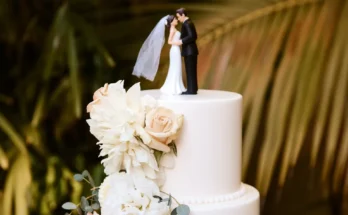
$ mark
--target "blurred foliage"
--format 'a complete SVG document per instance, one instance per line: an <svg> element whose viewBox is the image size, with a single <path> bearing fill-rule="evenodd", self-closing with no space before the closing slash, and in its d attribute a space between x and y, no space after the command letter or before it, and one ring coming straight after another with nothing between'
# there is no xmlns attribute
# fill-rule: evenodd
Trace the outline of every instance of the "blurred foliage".
<svg viewBox="0 0 348 215"><path fill-rule="evenodd" d="M102 167L99 162L96 140L89 134L84 107L91 99L93 91L107 82L125 79L128 87L137 80L130 75L141 44L159 19L177 8L184 6L189 10L198 30L200 51L198 71L200 88L219 89L240 92L244 98L243 176L246 182L255 185L261 191L263 214L348 214L348 173L347 169L348 149L348 44L346 40L348 21L348 2L344 0L299 0L277 1L266 0L224 1L184 1L105 1L57 1L21 1L1 0L0 5L0 53L1 61L0 100L0 210L2 215L49 214L64 214L60 206L65 201L79 202L83 188L73 180L73 173L88 169L98 185L103 177ZM164 48L161 69L154 82L141 81L144 88L159 88L164 81L168 66L168 45Z"/></svg>

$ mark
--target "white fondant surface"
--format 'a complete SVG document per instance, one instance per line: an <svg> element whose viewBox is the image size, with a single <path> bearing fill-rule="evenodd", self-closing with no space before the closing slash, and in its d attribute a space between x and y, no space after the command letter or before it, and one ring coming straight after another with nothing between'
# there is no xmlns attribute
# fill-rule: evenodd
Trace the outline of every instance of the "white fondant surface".
<svg viewBox="0 0 348 215"><path fill-rule="evenodd" d="M181 133L176 141L179 156L175 158L175 169L166 169L166 181L162 189L173 194L173 196L196 196L207 198L213 196L229 194L239 190L241 182L241 171L242 105L242 97L240 94L222 91L206 90L199 90L198 95L187 95L169 96L161 94L159 90L151 90L142 92L156 98L161 105L173 110L173 111L184 115L184 122Z"/></svg>
<svg viewBox="0 0 348 215"><path fill-rule="evenodd" d="M260 211L259 192L254 188L248 185L243 184L242 186L245 190L243 194L237 198L231 199L233 200L214 203L200 204L189 204L191 211L190 215L247 215L259 215Z"/></svg>
<svg viewBox="0 0 348 215"><path fill-rule="evenodd" d="M162 189L171 194L182 203L189 204L191 211L190 215L259 215L259 193L255 188L241 183L241 153L242 131L242 97L240 94L222 91L206 90L199 90L197 95L164 95L158 90L148 90L141 93L148 94L154 97L158 100L160 105L173 110L173 111L184 115L184 123L181 133L176 141L179 156L175 158L175 167L172 169L166 169L166 181Z"/></svg>

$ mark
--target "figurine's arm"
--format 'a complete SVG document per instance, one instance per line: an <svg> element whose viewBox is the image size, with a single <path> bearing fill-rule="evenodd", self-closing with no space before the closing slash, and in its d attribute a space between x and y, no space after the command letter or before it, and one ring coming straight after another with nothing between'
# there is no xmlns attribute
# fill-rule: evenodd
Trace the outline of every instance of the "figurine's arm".
<svg viewBox="0 0 348 215"><path fill-rule="evenodd" d="M186 37L182 38L182 44L185 44L193 42L197 39L197 34L195 29L195 25L194 27L193 23L189 23L183 26L187 29L186 30L188 35Z"/></svg>
<svg viewBox="0 0 348 215"><path fill-rule="evenodd" d="M170 33L168 39L168 43L169 45L173 45L173 38L175 33L175 29L171 28L170 31Z"/></svg>

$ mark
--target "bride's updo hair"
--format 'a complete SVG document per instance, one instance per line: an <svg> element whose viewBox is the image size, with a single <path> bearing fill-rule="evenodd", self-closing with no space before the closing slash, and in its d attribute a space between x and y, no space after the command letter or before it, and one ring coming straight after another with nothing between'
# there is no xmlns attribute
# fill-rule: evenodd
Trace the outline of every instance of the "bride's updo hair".
<svg viewBox="0 0 348 215"><path fill-rule="evenodd" d="M166 21L166 27L168 28L172 27L171 26L172 21L176 18L175 17L174 15L168 15L167 20L166 18L167 23Z"/></svg>

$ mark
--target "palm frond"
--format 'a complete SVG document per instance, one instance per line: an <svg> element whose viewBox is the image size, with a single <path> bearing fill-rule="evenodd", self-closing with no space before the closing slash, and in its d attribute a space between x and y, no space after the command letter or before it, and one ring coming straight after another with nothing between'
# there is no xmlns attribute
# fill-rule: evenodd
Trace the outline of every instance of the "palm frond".
<svg viewBox="0 0 348 215"><path fill-rule="evenodd" d="M16 147L20 152L25 154L27 151L24 140L23 139L20 134L16 131L12 124L6 119L4 115L0 112L0 127L2 131L6 134L11 141Z"/></svg>
<svg viewBox="0 0 348 215"><path fill-rule="evenodd" d="M7 170L9 165L9 161L7 156L3 149L2 148L1 146L0 149L0 168L4 169L2 170Z"/></svg>
<svg viewBox="0 0 348 215"><path fill-rule="evenodd" d="M340 148L338 150L337 161L334 169L333 182L333 189L335 193L339 193L340 192L345 178L347 178L348 157L348 111L345 111L345 116L344 114L343 118L345 121L345 123L343 127L343 135L341 143L342 143ZM347 184L345 188L346 190L348 185ZM347 197L343 199L347 199L348 197Z"/></svg>
<svg viewBox="0 0 348 215"><path fill-rule="evenodd" d="M263 8L257 9L256 10L252 12L242 16L236 19L231 20L227 22L223 25L215 28L214 29L213 31L202 36L197 42L199 46L203 46L206 44L210 43L212 40L219 39L221 35L231 31L233 29L238 28L243 25L248 24L254 21L262 18L271 14L283 11L284 10L290 9L294 7L301 6L312 3L320 2L320 0L288 0L286 1L282 1L275 4L272 4Z"/></svg>
<svg viewBox="0 0 348 215"><path fill-rule="evenodd" d="M256 183L262 195L266 195L269 189L269 185L275 176L275 171L280 158L279 186L283 186L288 176L289 170L294 168L297 164L304 145L309 145L313 140L310 165L313 168L318 162L317 158L325 136L329 137L325 155L323 174L327 177L332 168L342 134L343 116L346 105L342 97L347 96L345 67L339 65L347 60L341 59L343 40L335 39L339 35L344 35L343 31L336 31L336 27L340 22L345 23L344 18L340 17L342 6L339 2L301 1L283 1L251 13L217 27L203 36L200 41L202 63L199 68L199 80L202 87L217 88L221 87L242 93L244 97L244 113L245 131L243 143L243 174L245 178L251 160L258 162ZM336 177L342 179L346 160L342 156L346 153L342 153L340 162L341 178L336 173ZM214 46L220 52L216 52L211 48L206 48ZM260 154L256 153L255 148L261 148ZM340 82L335 82L337 76L341 77ZM258 160L254 159L254 155L260 156ZM332 124L326 125L327 118ZM329 108L336 108L333 113ZM319 88L323 84L326 89Z"/></svg>
<svg viewBox="0 0 348 215"><path fill-rule="evenodd" d="M55 62L58 49L61 45L62 43L62 39L66 33L67 31L67 17L68 5L64 3L59 9L56 15L54 20L49 34L46 41L45 50L42 54L42 59L40 62L40 66L37 67L41 68L41 62L46 62L44 63L43 72L44 80L48 80L50 77L53 69L52 69Z"/></svg>
<svg viewBox="0 0 348 215"><path fill-rule="evenodd" d="M335 97L333 99L332 110L332 114L329 121L329 126L328 130L327 143L324 158L324 163L323 170L322 174L323 180L327 180L331 173L332 166L334 165L335 156L339 141L341 132L341 128L343 124L344 114L347 110L346 105L345 107L347 97L348 87L348 67L347 63L348 57L348 52L346 51L348 47L346 43L343 47L344 52L343 55L343 59L339 76L339 78L336 84L336 88L334 92ZM348 12L348 4L346 4L344 12ZM348 24L345 18L341 20L345 20L345 24ZM345 34L341 34L344 35L348 32L346 29Z"/></svg>
<svg viewBox="0 0 348 215"><path fill-rule="evenodd" d="M26 197L27 191L31 182L31 174L30 167L27 154L21 153L16 159L11 168L9 173L6 178L4 196L3 209L2 214L7 215L25 215L29 214L27 201ZM12 209L13 208L15 209L13 214ZM14 206L11 204L14 203Z"/></svg>
<svg viewBox="0 0 348 215"><path fill-rule="evenodd" d="M70 85L72 89L72 95L73 95L75 115L77 118L81 117L81 109L82 111L81 104L81 86L79 78L78 60L77 53L76 41L74 35L74 30L71 25L68 32L67 42L68 52L67 58L68 56L68 62L70 74Z"/></svg>

